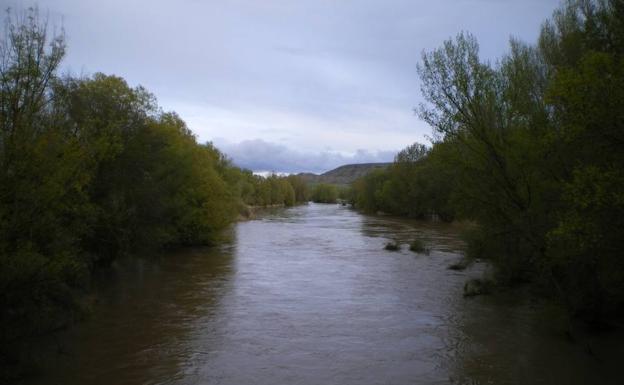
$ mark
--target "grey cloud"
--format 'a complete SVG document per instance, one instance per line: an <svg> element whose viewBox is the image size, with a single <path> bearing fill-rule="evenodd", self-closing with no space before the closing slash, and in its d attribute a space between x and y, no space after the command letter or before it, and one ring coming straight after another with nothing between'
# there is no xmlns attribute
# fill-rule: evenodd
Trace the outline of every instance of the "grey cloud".
<svg viewBox="0 0 624 385"><path fill-rule="evenodd" d="M480 42L484 58L493 59L505 53L510 35L530 42L536 38L541 24L561 0L284 0L181 0L174 2L167 0L0 0L6 6L27 6L37 3L56 23L62 18L69 45L65 66L75 72L103 72L123 76L132 85L141 84L156 95L165 110L175 109L203 141L222 136L231 142L260 137L269 143L290 137L287 147L319 153L329 144L336 153L353 153L356 148L366 149L373 155L377 149L386 150L403 147L429 133L429 128L410 113L422 101L416 67L422 51L438 47L446 39L463 30L473 32ZM279 129L285 132L262 132L265 128Z"/></svg>
<svg viewBox="0 0 624 385"><path fill-rule="evenodd" d="M372 151L361 149L352 154L345 154L329 151L324 151L316 153L298 151L280 144L265 141L261 139L246 140L238 143L229 142L223 139L216 139L213 143L239 166L256 172L267 171L282 173L289 173L308 172L321 173L345 164L359 163L386 162L392 161L397 152L393 151Z"/></svg>

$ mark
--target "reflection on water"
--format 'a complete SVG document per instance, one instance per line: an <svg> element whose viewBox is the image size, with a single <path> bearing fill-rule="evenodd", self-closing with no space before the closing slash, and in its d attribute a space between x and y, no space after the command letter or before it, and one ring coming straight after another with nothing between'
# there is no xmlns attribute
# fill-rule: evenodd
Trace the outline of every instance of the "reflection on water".
<svg viewBox="0 0 624 385"><path fill-rule="evenodd" d="M236 224L231 244L212 250L195 250L171 255L157 261L128 261L118 266L99 288L99 301L91 321L77 327L59 340L64 353L46 363L45 375L34 382L38 384L388 384L440 383L492 384L617 383L618 373L614 369L622 355L622 337L592 337L573 343L563 337L556 311L548 310L512 294L463 300L460 292L467 276L479 273L480 266L468 272L451 271L445 267L459 258L461 243L453 226L360 215L338 205L310 205L275 211L260 220ZM417 236L433 248L429 256L408 252L407 244ZM405 244L400 252L386 252L382 247L391 239Z"/></svg>

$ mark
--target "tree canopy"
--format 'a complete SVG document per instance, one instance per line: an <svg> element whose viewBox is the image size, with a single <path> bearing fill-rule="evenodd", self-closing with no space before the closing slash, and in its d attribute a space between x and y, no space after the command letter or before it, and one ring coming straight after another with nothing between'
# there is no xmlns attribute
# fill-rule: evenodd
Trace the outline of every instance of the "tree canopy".
<svg viewBox="0 0 624 385"><path fill-rule="evenodd" d="M624 152L620 150L624 139L624 2L617 0L571 0L564 3L544 25L536 44L528 44L512 39L509 52L494 64L480 60L477 40L468 33L461 33L433 51L424 53L418 69L425 101L418 109L419 116L433 127L435 140L430 152L417 145L403 150L388 170L372 174L354 183L354 203L362 209L418 217L434 214L448 220L458 218L477 223L477 229L469 238L469 254L491 260L497 268L499 282L532 282L563 301L573 313L594 320L624 310L624 261L621 257L624 244Z"/></svg>
<svg viewBox="0 0 624 385"><path fill-rule="evenodd" d="M220 232L248 205L293 204L306 198L305 186L295 177L259 177L236 167L212 144L200 144L177 113L161 111L153 95L142 87L131 87L120 77L98 73L85 77L60 76L59 67L65 53L65 38L62 32L51 35L35 7L21 13L7 12L4 33L0 38L0 309L0 382L15 375L15 364L40 335L65 326L84 312L82 297L87 290L90 274L98 267L108 266L121 256L178 245L211 245L218 241Z"/></svg>

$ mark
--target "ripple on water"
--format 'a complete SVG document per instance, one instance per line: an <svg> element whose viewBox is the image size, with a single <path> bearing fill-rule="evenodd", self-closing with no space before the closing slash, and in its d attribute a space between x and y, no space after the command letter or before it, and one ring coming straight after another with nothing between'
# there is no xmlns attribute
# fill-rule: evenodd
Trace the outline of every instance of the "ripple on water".
<svg viewBox="0 0 624 385"><path fill-rule="evenodd" d="M460 294L466 277L480 273L482 265L465 272L449 271L446 266L460 258L462 243L454 226L385 217L366 217L341 206L313 204L273 211L262 219L235 224L231 242L219 248L190 250L161 258L121 261L97 288L100 301L91 319L59 337L66 355L51 355L44 365L45 375L31 382L37 384L407 384L430 383L503 384L596 383L609 384L620 378L613 357L622 357L622 338L595 338L590 341L601 362L587 355L583 348L567 342L558 333L555 311L547 310L517 294L464 300ZM417 237L433 249L429 255L411 253L406 246ZM382 247L392 239L403 245L400 252L387 252Z"/></svg>

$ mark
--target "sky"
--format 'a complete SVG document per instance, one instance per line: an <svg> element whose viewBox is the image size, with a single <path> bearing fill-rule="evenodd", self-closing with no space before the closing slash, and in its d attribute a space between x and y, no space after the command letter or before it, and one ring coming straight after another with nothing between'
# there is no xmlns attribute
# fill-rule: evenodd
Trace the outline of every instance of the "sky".
<svg viewBox="0 0 624 385"><path fill-rule="evenodd" d="M237 165L257 171L294 172L322 172L347 163L391 161L399 150L414 142L427 143L432 130L413 113L422 100L416 66L423 52L437 48L446 40L465 30L474 34L480 43L482 58L493 61L505 53L511 36L529 42L535 42L542 23L559 4L558 0L254 0L106 0L17 0L0 0L2 8L38 5L41 13L48 15L51 27L64 27L69 50L62 69L79 76L101 72L124 77L131 86L142 85L155 95L163 109L177 111L201 142L212 142L234 160Z"/></svg>

